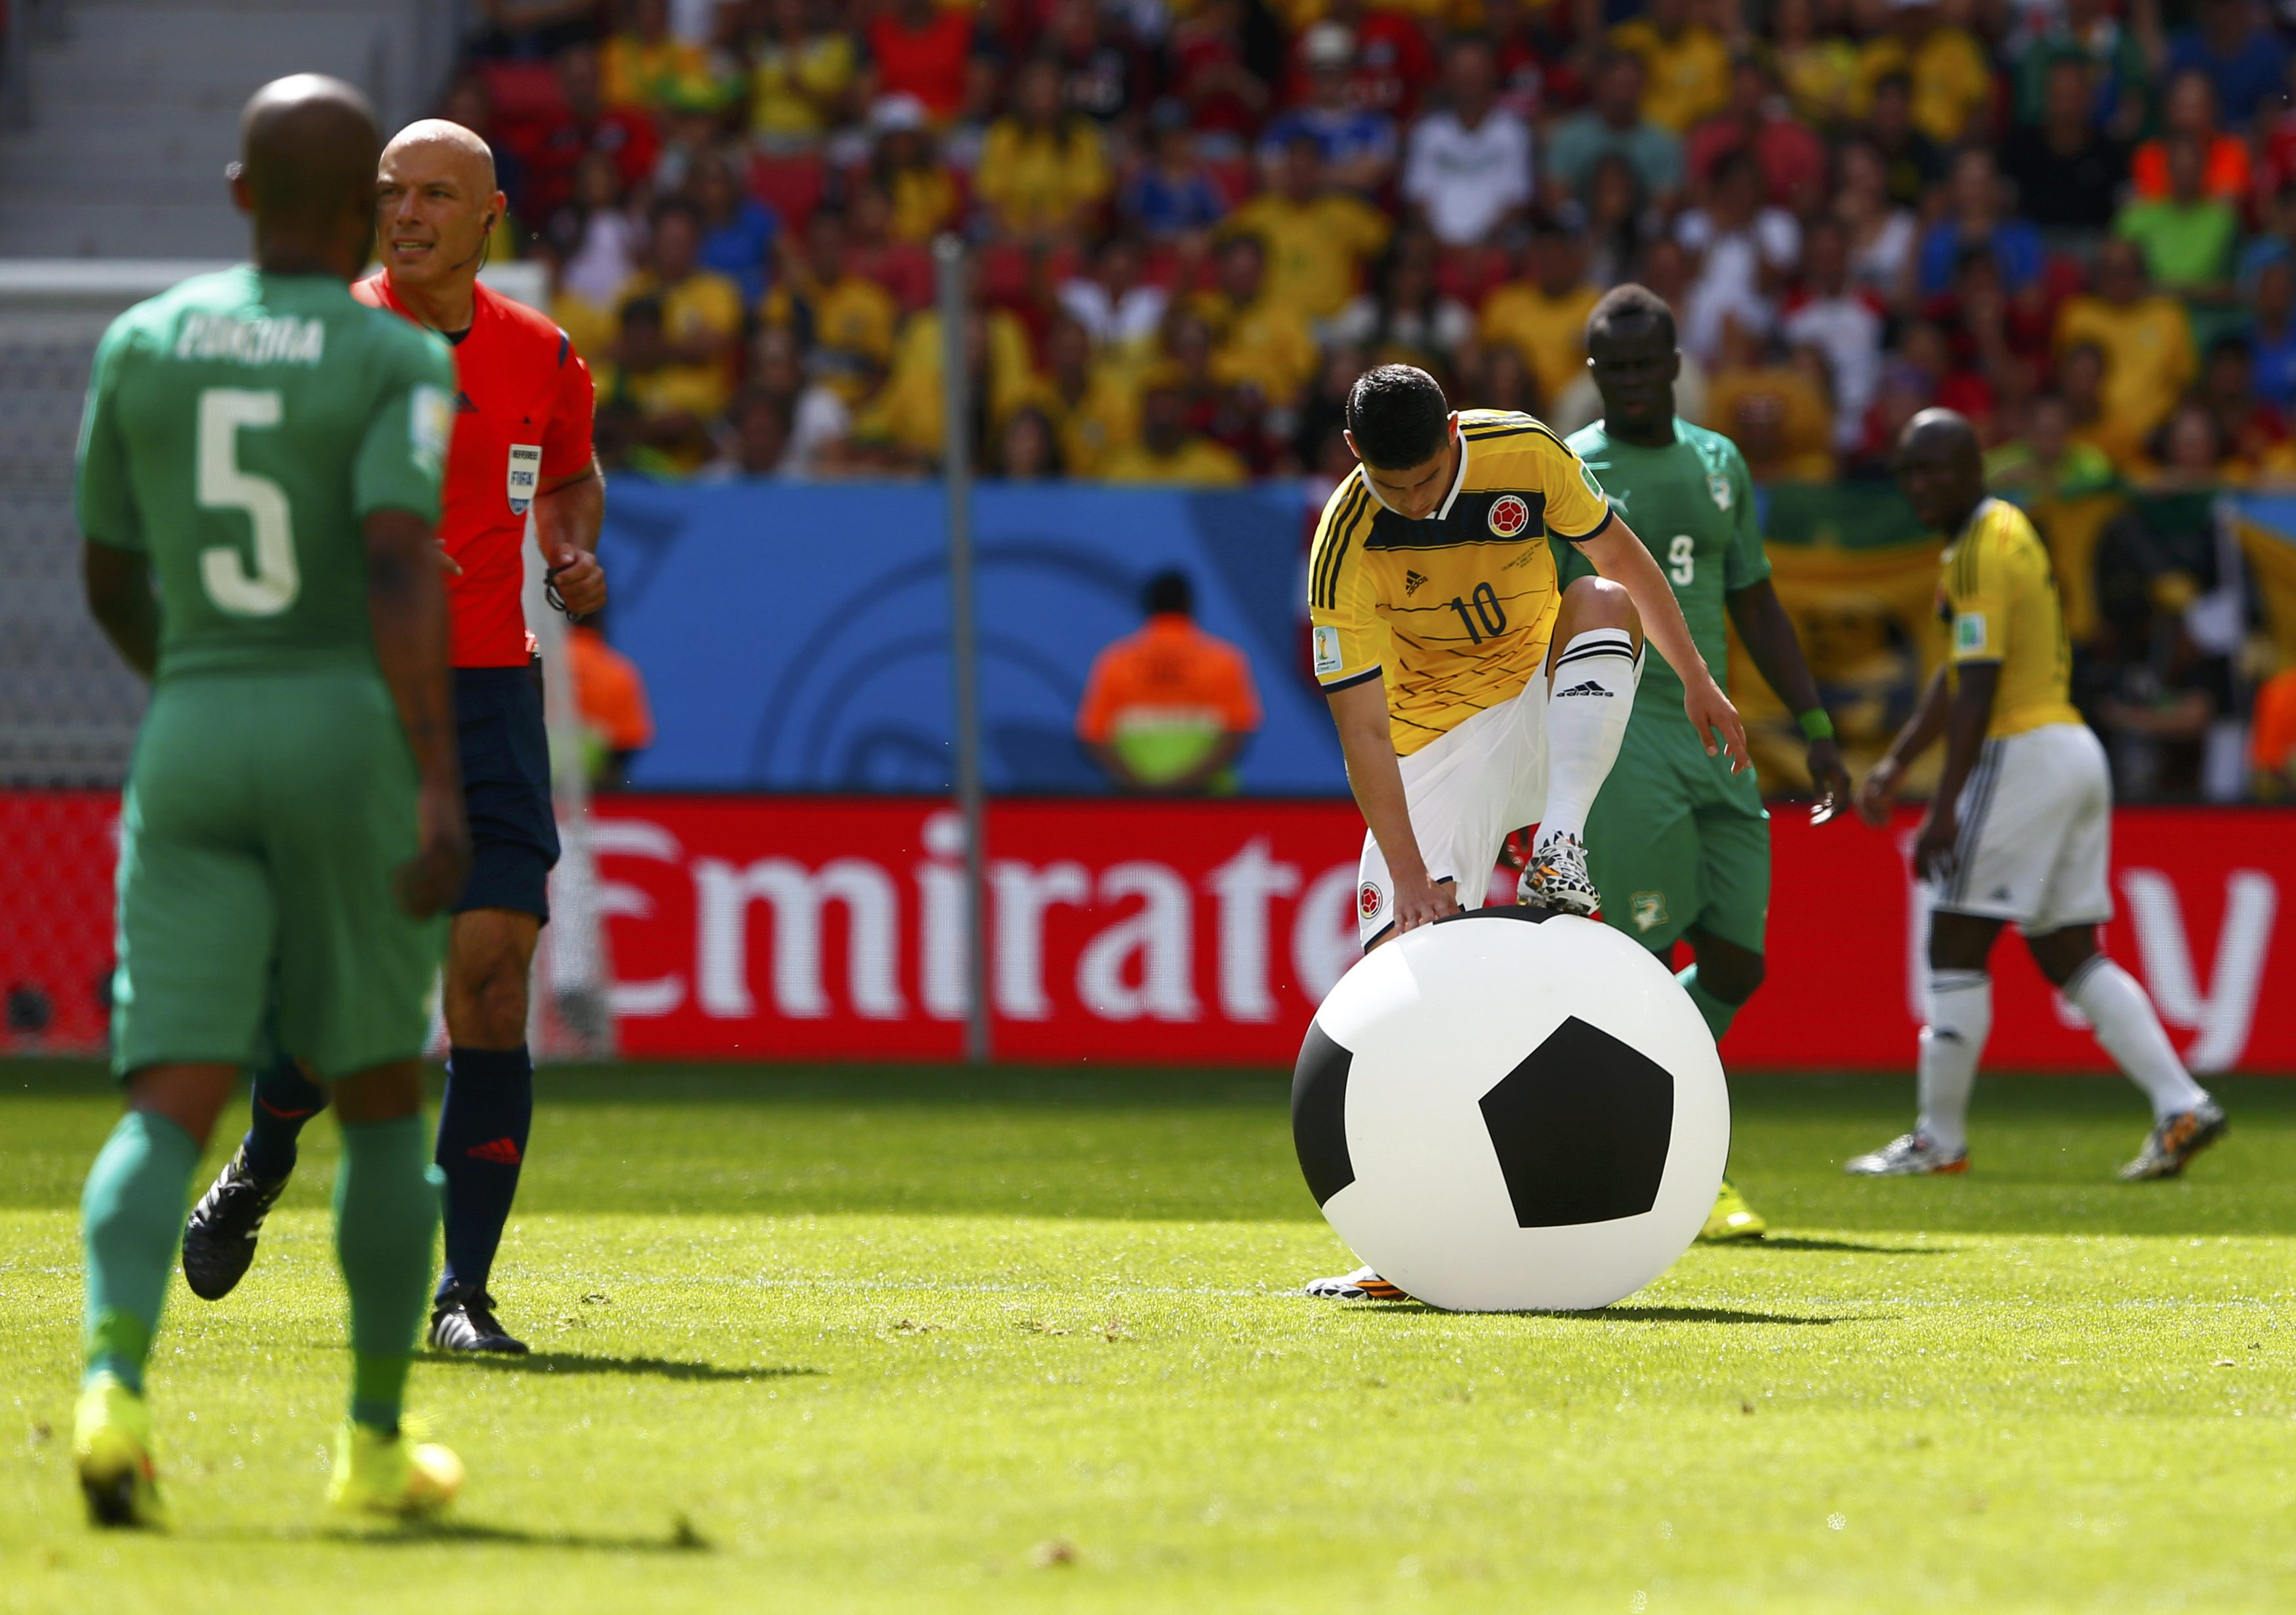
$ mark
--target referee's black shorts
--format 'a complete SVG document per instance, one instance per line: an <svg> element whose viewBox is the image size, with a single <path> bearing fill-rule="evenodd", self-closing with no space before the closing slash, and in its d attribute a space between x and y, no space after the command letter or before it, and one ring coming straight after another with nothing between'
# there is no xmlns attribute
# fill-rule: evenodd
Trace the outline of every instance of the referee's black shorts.
<svg viewBox="0 0 2296 1615"><path fill-rule="evenodd" d="M542 672L539 658L522 667L457 668L454 673L459 748L472 854L469 881L453 912L497 908L534 914L547 922L547 877L561 854L551 792L548 742L544 714Z"/></svg>

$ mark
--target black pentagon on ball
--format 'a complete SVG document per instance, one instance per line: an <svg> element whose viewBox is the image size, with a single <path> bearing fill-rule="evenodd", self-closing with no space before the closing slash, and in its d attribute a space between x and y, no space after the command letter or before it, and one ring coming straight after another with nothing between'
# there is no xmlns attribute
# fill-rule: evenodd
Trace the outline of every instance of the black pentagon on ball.
<svg viewBox="0 0 2296 1615"><path fill-rule="evenodd" d="M1353 1053L1324 1033L1319 1022L1311 1022L1295 1069L1292 1110L1296 1152L1311 1193L1320 1208L1356 1177L1347 1139L1345 1117L1347 1087Z"/></svg>
<svg viewBox="0 0 2296 1615"><path fill-rule="evenodd" d="M1538 1228L1598 1223L1638 1216L1651 1210L1665 1175L1673 1120L1675 1080L1665 1069L1622 1040L1574 1016L1568 1019L1480 1099L1480 1109L1521 1227Z"/></svg>

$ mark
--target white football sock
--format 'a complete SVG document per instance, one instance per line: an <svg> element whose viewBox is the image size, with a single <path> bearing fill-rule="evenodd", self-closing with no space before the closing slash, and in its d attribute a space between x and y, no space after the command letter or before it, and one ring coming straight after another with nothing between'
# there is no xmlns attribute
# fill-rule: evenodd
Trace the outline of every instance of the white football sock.
<svg viewBox="0 0 2296 1615"><path fill-rule="evenodd" d="M2194 1110L2209 1096L2194 1080L2175 1051L2144 989L2127 971L2100 953L2081 965L2061 990L2091 1022L2096 1041L2152 1101L2157 1120Z"/></svg>
<svg viewBox="0 0 2296 1615"><path fill-rule="evenodd" d="M1561 832L1584 842L1587 816L1619 753L1631 713L1641 663L1629 633L1620 628L1597 628L1579 633L1568 643L1553 668L1546 711L1548 779L1546 806L1539 824L1539 840Z"/></svg>
<svg viewBox="0 0 2296 1615"><path fill-rule="evenodd" d="M1984 971L1932 970L1930 980L1931 1017L1920 1037L1917 1129L1949 1157L1966 1149L1966 1116L1978 1065L1989 1031L1992 1009L1990 979Z"/></svg>

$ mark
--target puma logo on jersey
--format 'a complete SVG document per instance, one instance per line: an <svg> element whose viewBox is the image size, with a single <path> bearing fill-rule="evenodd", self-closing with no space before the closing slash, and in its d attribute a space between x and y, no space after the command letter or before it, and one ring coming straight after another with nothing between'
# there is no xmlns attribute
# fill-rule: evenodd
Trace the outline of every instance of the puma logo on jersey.
<svg viewBox="0 0 2296 1615"><path fill-rule="evenodd" d="M1555 692L1556 699L1593 695L1608 699L1613 697L1613 693L1595 681L1589 680L1578 685Z"/></svg>
<svg viewBox="0 0 2296 1615"><path fill-rule="evenodd" d="M1428 581L1426 577L1414 570L1406 571L1405 578L1405 591L1406 597L1415 593L1416 589Z"/></svg>

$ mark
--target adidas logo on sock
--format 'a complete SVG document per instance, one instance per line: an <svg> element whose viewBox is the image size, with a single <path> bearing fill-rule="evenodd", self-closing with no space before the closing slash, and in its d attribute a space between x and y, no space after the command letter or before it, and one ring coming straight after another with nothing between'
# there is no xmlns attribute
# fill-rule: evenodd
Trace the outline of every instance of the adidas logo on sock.
<svg viewBox="0 0 2296 1615"><path fill-rule="evenodd" d="M1611 699L1613 693L1595 681L1589 680L1578 685L1555 692L1556 698L1593 695Z"/></svg>
<svg viewBox="0 0 2296 1615"><path fill-rule="evenodd" d="M522 1159L518 1144L510 1137L503 1137L469 1148L466 1152L467 1157L507 1166L520 1166Z"/></svg>

